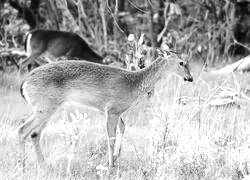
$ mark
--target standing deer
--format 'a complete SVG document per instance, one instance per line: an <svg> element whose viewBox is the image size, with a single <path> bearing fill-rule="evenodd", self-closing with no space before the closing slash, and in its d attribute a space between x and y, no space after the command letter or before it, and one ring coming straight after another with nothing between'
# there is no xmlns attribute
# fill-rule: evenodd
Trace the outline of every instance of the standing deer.
<svg viewBox="0 0 250 180"><path fill-rule="evenodd" d="M92 50L86 42L78 35L74 33L62 31L50 30L33 30L35 31L28 32L25 39L25 50L28 57L22 62L20 64L21 69L27 66L29 71L31 70L31 66L27 65L38 63L36 64L41 64L37 59L38 57L43 56L47 62L51 62L51 60L59 57L64 56L72 58L77 58L93 62L103 64L103 58Z"/></svg>
<svg viewBox="0 0 250 180"><path fill-rule="evenodd" d="M33 109L33 113L23 125L19 129L19 141L24 160L25 158L25 141L29 135L32 140L39 163L43 162L44 159L39 142L40 141L41 133L50 118L62 104L69 102L80 103L83 105L91 107L105 114L106 120L106 125L108 137L109 157L109 168L113 167L115 159L119 157L121 146L122 137L125 130L125 125L120 116L136 102L138 98L152 90L157 82L171 72L174 72L183 77L185 81L193 82L193 78L190 72L187 62L183 60L176 54L172 52L164 52L164 56L159 56L152 64L145 68L137 71L130 71L115 67L104 65L83 61L61 61L47 64L39 67L28 74L21 86L21 93L24 98ZM116 138L116 132L117 124L120 130L120 136ZM25 159L23 165L25 167Z"/></svg>

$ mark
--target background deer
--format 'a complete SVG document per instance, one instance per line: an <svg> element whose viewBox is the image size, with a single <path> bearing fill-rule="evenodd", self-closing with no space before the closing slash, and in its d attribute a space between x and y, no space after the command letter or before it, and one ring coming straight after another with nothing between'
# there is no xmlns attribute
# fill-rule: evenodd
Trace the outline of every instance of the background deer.
<svg viewBox="0 0 250 180"><path fill-rule="evenodd" d="M37 60L38 57L43 56L47 62L51 62L52 60L62 56L65 56L71 58L78 58L97 63L103 63L103 58L91 49L87 43L78 35L74 33L62 31L50 30L33 30L35 31L28 32L26 36L25 43L25 50L28 57L23 61L20 64L21 69L27 66L29 71L31 70L31 65L36 63L40 65L42 63Z"/></svg>
<svg viewBox="0 0 250 180"><path fill-rule="evenodd" d="M109 157L109 166L113 168L115 159L119 157L121 146L122 137L125 130L125 126L121 116L128 109L137 101L137 99L152 90L157 82L171 72L177 73L178 75L183 77L185 81L193 82L193 77L191 76L187 62L183 60L176 53L168 52L160 56L149 66L139 71L130 71L114 67L83 61L61 61L47 64L36 69L27 75L21 86L21 94L32 108L34 112L23 125L19 128L19 138L21 150L24 158L25 159L25 141L28 136L31 136L35 149L36 154L40 163L44 161L40 145L39 143L42 131L50 118L63 103L70 102L79 103L91 107L104 113L106 118L106 125L108 137ZM117 124L120 130L120 136L116 138L116 132ZM25 160L22 165L25 166ZM117 143L115 147L115 142Z"/></svg>

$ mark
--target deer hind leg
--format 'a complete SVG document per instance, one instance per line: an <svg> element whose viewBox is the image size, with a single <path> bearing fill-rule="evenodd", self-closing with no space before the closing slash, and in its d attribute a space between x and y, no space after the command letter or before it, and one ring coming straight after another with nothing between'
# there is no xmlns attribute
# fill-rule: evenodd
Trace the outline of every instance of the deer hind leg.
<svg viewBox="0 0 250 180"><path fill-rule="evenodd" d="M37 55L32 55L29 57L28 57L19 63L20 71L25 69L27 66L28 71L30 72L32 65L32 64L36 62L35 59L39 57L41 55L39 54Z"/></svg>
<svg viewBox="0 0 250 180"><path fill-rule="evenodd" d="M47 123L44 123L44 124L40 126L34 130L32 131L31 136L32 141L35 149L36 155L38 159L39 164L40 164L45 161L44 160L44 159L40 145L40 141L41 135L42 130L43 130Z"/></svg>
<svg viewBox="0 0 250 180"><path fill-rule="evenodd" d="M44 158L42 154L41 148L39 143L40 139L41 133L47 122L54 113L56 109L57 108L52 108L51 106L49 110L43 110L35 111L33 115L19 128L19 141L22 154L23 158L23 167L25 172L25 141L30 134L34 145L36 154L38 159L38 162L41 163L44 161Z"/></svg>
<svg viewBox="0 0 250 180"><path fill-rule="evenodd" d="M27 120L27 121L23 123L23 126L22 124L18 131L19 137L19 143L21 152L22 160L23 171L25 172L25 160L26 156L25 151L25 139L26 139L23 135L23 127L27 126L32 123L32 122L35 118L35 113L33 113Z"/></svg>
<svg viewBox="0 0 250 180"><path fill-rule="evenodd" d="M29 65L32 59L32 56L25 58L24 60L19 63L20 71L23 70L24 70L25 67L28 66L28 63Z"/></svg>
<svg viewBox="0 0 250 180"><path fill-rule="evenodd" d="M118 135L117 133L116 143L114 153L115 159L118 159L120 155L122 145L122 141L125 130L125 126L124 122L121 117L120 117L118 121L119 133Z"/></svg>
<svg viewBox="0 0 250 180"><path fill-rule="evenodd" d="M106 126L107 128L108 139L109 155L109 167L114 167L114 149L116 138L116 130L119 117L119 115L110 113L108 113L106 114L107 122Z"/></svg>

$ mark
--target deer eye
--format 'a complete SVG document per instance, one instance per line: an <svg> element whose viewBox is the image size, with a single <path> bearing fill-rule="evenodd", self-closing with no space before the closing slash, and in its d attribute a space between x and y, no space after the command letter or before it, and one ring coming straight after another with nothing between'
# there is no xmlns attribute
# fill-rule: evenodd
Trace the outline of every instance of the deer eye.
<svg viewBox="0 0 250 180"><path fill-rule="evenodd" d="M184 65L184 62L180 61L182 62L179 62L179 65L182 66Z"/></svg>

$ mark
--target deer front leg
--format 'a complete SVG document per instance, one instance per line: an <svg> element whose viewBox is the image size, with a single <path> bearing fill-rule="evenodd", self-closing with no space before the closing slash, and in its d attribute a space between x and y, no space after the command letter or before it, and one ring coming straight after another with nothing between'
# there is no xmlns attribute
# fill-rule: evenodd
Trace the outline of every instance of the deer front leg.
<svg viewBox="0 0 250 180"><path fill-rule="evenodd" d="M119 117L119 115L110 113L108 113L110 112L106 113L107 124L106 125L108 137L109 156L109 167L114 167L114 149L116 138L116 130Z"/></svg>
<svg viewBox="0 0 250 180"><path fill-rule="evenodd" d="M125 131L125 125L121 117L120 116L118 123L119 130L119 134L117 136L115 148L114 152L115 160L119 158L121 150L122 143L122 139Z"/></svg>

